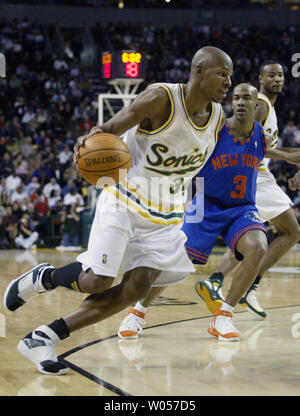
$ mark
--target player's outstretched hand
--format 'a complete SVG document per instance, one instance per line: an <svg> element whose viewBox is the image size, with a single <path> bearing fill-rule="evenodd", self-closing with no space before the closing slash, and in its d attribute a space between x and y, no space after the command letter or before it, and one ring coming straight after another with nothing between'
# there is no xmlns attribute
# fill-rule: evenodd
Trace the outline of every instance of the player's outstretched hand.
<svg viewBox="0 0 300 416"><path fill-rule="evenodd" d="M79 136L74 147L73 161L76 167L77 165L78 154L80 147L84 147L84 143L87 138L91 136L97 132L102 132L102 130L98 127L100 126L94 126L87 135Z"/></svg>
<svg viewBox="0 0 300 416"><path fill-rule="evenodd" d="M300 190L300 171L298 171L293 177L288 180L288 183L290 190L294 191L296 190Z"/></svg>
<svg viewBox="0 0 300 416"><path fill-rule="evenodd" d="M296 165L300 165L300 152L299 150L295 150L294 152L288 154L288 159L287 157L286 162L292 164Z"/></svg>

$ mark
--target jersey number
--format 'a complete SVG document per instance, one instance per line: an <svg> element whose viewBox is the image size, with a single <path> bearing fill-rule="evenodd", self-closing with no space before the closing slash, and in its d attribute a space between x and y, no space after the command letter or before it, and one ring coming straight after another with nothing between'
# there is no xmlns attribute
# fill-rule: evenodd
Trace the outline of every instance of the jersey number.
<svg viewBox="0 0 300 416"><path fill-rule="evenodd" d="M234 177L233 182L236 186L235 187L235 191L232 191L229 195L233 198L243 199L244 196L246 191L246 187L247 177L243 175L238 175Z"/></svg>
<svg viewBox="0 0 300 416"><path fill-rule="evenodd" d="M184 193L184 178L178 178L176 179L175 180L174 185L170 186L170 192L171 194L175 194L181 189L182 196Z"/></svg>

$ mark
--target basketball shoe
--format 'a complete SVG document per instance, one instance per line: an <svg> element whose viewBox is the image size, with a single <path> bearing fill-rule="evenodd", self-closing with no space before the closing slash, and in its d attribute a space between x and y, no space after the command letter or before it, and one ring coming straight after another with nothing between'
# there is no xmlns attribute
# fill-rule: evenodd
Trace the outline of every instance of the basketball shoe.
<svg viewBox="0 0 300 416"><path fill-rule="evenodd" d="M239 331L235 328L232 322L232 313L227 311L221 310L217 310L214 314L208 330L209 333L214 336L223 341L240 341L240 336Z"/></svg>
<svg viewBox="0 0 300 416"><path fill-rule="evenodd" d="M45 288L42 283L42 275L45 270L54 267L47 263L43 263L36 266L24 274L20 276L16 279L11 281L7 287L4 294L3 299L3 303L6 308L11 311L14 311L20 307L25 303L32 297L37 294L45 292L47 290L52 290L49 288Z"/></svg>
<svg viewBox="0 0 300 416"><path fill-rule="evenodd" d="M243 296L239 302L242 306L246 307L247 311L248 311L257 317L257 318L262 320L266 318L267 316L266 312L262 309L258 302L256 295L257 284L252 284L247 293Z"/></svg>
<svg viewBox="0 0 300 416"><path fill-rule="evenodd" d="M207 279L207 280L196 282L195 289L197 293L204 301L209 311L213 314L220 309L222 305L225 300L222 291L222 282L217 279Z"/></svg>
<svg viewBox="0 0 300 416"><path fill-rule="evenodd" d="M17 346L18 351L27 359L37 366L38 371L43 374L52 375L60 375L68 373L68 367L63 363L58 361L54 347L56 343L60 341L60 339L52 329L45 325L41 325L35 330L30 333L19 342Z"/></svg>
<svg viewBox="0 0 300 416"><path fill-rule="evenodd" d="M145 313L143 313L139 311L134 308L131 308L128 313L128 314L123 320L120 325L118 333L118 336L122 339L126 338L127 339L134 339L138 338L138 335L141 334L142 330L142 325L146 324L145 320L143 318L145 317Z"/></svg>

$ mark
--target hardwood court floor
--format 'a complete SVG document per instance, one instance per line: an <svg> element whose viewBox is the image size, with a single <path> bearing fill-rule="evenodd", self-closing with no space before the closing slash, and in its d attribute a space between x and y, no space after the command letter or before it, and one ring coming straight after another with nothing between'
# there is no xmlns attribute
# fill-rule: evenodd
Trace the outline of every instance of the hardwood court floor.
<svg viewBox="0 0 300 416"><path fill-rule="evenodd" d="M38 373L35 367L18 353L16 346L20 338L41 324L47 324L73 310L87 296L62 288L37 296L15 312L7 312L0 302L0 396L117 396L121 395L146 396L158 395L163 396L258 395L299 395L300 347L300 251L290 251L262 281L258 293L259 300L268 313L268 318L262 322L257 320L241 306L237 307L234 320L243 337L239 343L224 343L213 338L206 332L211 318L204 304L194 291L194 283L209 276L220 260L220 253L211 255L207 266L198 269L197 273L189 276L185 282L169 287L148 311L146 319L147 323L141 337L136 341L119 341L116 332L125 312L120 313L109 319L76 332L56 347L57 352L71 367L69 374L64 376L48 376ZM23 251L0 251L0 289L1 299L8 282L40 262L48 262L58 267L74 261L74 254L62 254L53 250ZM231 280L229 276L224 285L225 294Z"/></svg>

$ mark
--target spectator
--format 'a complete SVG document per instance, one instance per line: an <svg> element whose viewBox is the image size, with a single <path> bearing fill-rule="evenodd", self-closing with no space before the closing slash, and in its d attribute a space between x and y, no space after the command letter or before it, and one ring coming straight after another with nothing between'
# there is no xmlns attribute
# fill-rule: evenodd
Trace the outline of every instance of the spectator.
<svg viewBox="0 0 300 416"><path fill-rule="evenodd" d="M51 177L50 182L49 182L44 186L43 190L43 194L49 199L50 195L52 190L56 190L57 194L57 195L61 195L61 188L57 181L55 177Z"/></svg>
<svg viewBox="0 0 300 416"><path fill-rule="evenodd" d="M15 215L18 219L22 219L21 218L23 214L23 210L19 202L18 201L14 201L12 204L12 211L13 215Z"/></svg>
<svg viewBox="0 0 300 416"><path fill-rule="evenodd" d="M64 148L64 150L59 153L59 163L62 165L64 165L72 160L73 154L73 153L70 149L68 145L67 144Z"/></svg>
<svg viewBox="0 0 300 416"><path fill-rule="evenodd" d="M9 176L14 170L14 166L12 161L12 157L10 153L9 152L5 152L3 156L3 158L0 162L0 175L3 176Z"/></svg>
<svg viewBox="0 0 300 416"><path fill-rule="evenodd" d="M76 192L78 192L78 189L76 185L72 179L68 178L67 180L67 184L62 188L62 197L63 197L73 189L75 189Z"/></svg>
<svg viewBox="0 0 300 416"><path fill-rule="evenodd" d="M55 248L58 250L61 251L76 251L81 249L80 242L79 238L81 229L80 226L81 218L76 212L76 203L73 203L68 206L63 208L63 209L60 213L60 221L62 225L62 230L61 228L62 236L61 245Z"/></svg>
<svg viewBox="0 0 300 416"><path fill-rule="evenodd" d="M7 145L6 146L7 151L9 152L12 157L13 157L17 156L20 152L20 147L17 141L16 137L11 137Z"/></svg>
<svg viewBox="0 0 300 416"><path fill-rule="evenodd" d="M27 192L29 196L30 197L40 186L39 182L38 181L38 177L36 176L32 176L31 180L28 184L26 188Z"/></svg>
<svg viewBox="0 0 300 416"><path fill-rule="evenodd" d="M31 197L34 202L35 208L38 212L41 215L45 216L50 214L49 206L48 202L48 198L44 195L43 194L41 188L37 189L36 193L31 195Z"/></svg>
<svg viewBox="0 0 300 416"><path fill-rule="evenodd" d="M49 217L45 216L42 216L35 208L34 204L30 201L27 205L27 212L29 216L29 219L30 229L39 232L40 242L44 243L45 238L50 234L50 230Z"/></svg>
<svg viewBox="0 0 300 416"><path fill-rule="evenodd" d="M23 124L27 124L31 122L35 119L36 116L32 108L26 108L26 109L21 121Z"/></svg>
<svg viewBox="0 0 300 416"><path fill-rule="evenodd" d="M76 204L80 206L82 206L84 205L84 201L82 195L81 195L73 188L64 196L63 201L63 202L65 206L70 205L75 203Z"/></svg>
<svg viewBox="0 0 300 416"><path fill-rule="evenodd" d="M17 188L17 187L21 185L22 183L22 182L21 178L17 176L15 170L13 170L13 171L6 179L6 189L8 193L9 197Z"/></svg>
<svg viewBox="0 0 300 416"><path fill-rule="evenodd" d="M68 64L67 64L66 60L61 57L58 57L54 62L53 68L54 66L55 71L60 72L64 72L68 70L69 68Z"/></svg>
<svg viewBox="0 0 300 416"><path fill-rule="evenodd" d="M28 249L36 247L35 243L36 243L39 237L39 235L37 231L32 231L29 226L29 218L30 218L28 213L24 213L21 219L18 224L18 228L17 235L15 238L15 244L17 248L21 248Z"/></svg>
<svg viewBox="0 0 300 416"><path fill-rule="evenodd" d="M57 206L57 202L60 201L61 201L61 197L58 193L56 189L52 189L50 193L49 199L48 201L50 210L52 211Z"/></svg>
<svg viewBox="0 0 300 416"><path fill-rule="evenodd" d="M19 185L16 190L13 191L11 197L11 202L13 203L16 201L23 205L23 204L28 202L29 198L28 193L27 195L26 189L23 185Z"/></svg>
<svg viewBox="0 0 300 416"><path fill-rule="evenodd" d="M11 204L11 198L8 194L8 193L6 189L3 189L2 193L1 191L0 200L0 206L5 207L7 205Z"/></svg>
<svg viewBox="0 0 300 416"><path fill-rule="evenodd" d="M30 136L26 136L28 137L25 137L25 143L20 146L20 150L23 156L27 159L34 156L35 152L36 152L32 143L32 139Z"/></svg>
<svg viewBox="0 0 300 416"><path fill-rule="evenodd" d="M19 219L16 215L13 214L12 205L8 205L5 207L6 213L6 215L2 217L4 227L6 228L10 225L13 225L18 223Z"/></svg>

